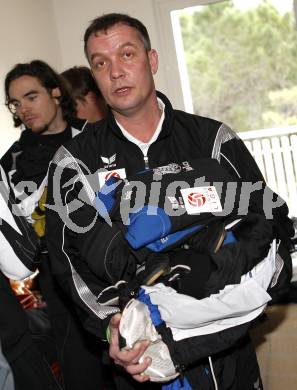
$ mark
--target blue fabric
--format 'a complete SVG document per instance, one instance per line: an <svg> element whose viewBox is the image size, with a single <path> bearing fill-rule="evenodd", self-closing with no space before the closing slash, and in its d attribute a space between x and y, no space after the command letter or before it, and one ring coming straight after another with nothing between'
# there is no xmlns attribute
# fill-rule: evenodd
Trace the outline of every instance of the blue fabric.
<svg viewBox="0 0 297 390"><path fill-rule="evenodd" d="M232 243L238 242L238 241L234 235L232 231L227 231L226 236L224 240L223 245L224 245Z"/></svg>
<svg viewBox="0 0 297 390"><path fill-rule="evenodd" d="M196 225L188 228L183 229L177 232L170 234L165 237L155 241L146 245L147 248L154 252L161 252L165 250L167 248L191 234L196 232L200 230L203 226L204 225ZM234 235L232 231L227 231L223 244L224 245L237 242L237 240Z"/></svg>
<svg viewBox="0 0 297 390"><path fill-rule="evenodd" d="M174 381L170 382L169 383L162 386L162 390L192 390L192 388L188 381L186 377L181 378L176 378Z"/></svg>
<svg viewBox="0 0 297 390"><path fill-rule="evenodd" d="M115 195L116 189L118 185L120 182L117 178L113 177L110 177L105 183L103 187L95 194L95 206L98 213L101 217L104 217L109 214L113 207L115 203Z"/></svg>
<svg viewBox="0 0 297 390"><path fill-rule="evenodd" d="M171 224L170 217L166 214L165 210L155 206L147 205L133 213L129 214L130 222L127 228L127 231L125 235L126 239L133 249L138 249L148 244L166 236L170 233L172 225Z"/></svg>
<svg viewBox="0 0 297 390"><path fill-rule="evenodd" d="M164 250L168 247L174 244L180 240L186 237L190 234L200 230L203 226L201 225L197 225L189 228L186 228L174 233L170 234L163 238L151 243L145 246L149 249L154 252L160 252Z"/></svg>
<svg viewBox="0 0 297 390"><path fill-rule="evenodd" d="M157 305L152 304L149 294L146 294L144 289L142 288L140 288L138 298L138 300L146 304L150 312L151 318L154 326L156 326L160 325L163 321L162 319Z"/></svg>

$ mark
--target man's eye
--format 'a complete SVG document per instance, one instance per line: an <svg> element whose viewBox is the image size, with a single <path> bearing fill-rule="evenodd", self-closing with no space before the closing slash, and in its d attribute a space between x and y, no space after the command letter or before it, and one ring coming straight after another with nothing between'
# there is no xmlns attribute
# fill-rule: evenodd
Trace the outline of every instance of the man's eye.
<svg viewBox="0 0 297 390"><path fill-rule="evenodd" d="M28 98L29 101L34 101L37 97L39 95L36 94L34 95L29 95Z"/></svg>
<svg viewBox="0 0 297 390"><path fill-rule="evenodd" d="M101 60L103 61L98 61L94 63L94 67L97 69L102 69L100 68L104 67L105 63L105 61Z"/></svg>
<svg viewBox="0 0 297 390"><path fill-rule="evenodd" d="M126 59L131 59L133 57L133 53L129 51L130 52L124 52L123 54L123 58Z"/></svg>

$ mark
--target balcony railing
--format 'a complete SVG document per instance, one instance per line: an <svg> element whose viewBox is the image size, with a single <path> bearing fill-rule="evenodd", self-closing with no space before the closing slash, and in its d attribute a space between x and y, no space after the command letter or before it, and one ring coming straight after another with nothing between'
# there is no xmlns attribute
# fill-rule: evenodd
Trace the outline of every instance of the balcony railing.
<svg viewBox="0 0 297 390"><path fill-rule="evenodd" d="M297 215L297 125L287 127L267 129L238 133L255 159L270 188L280 195L287 203L292 217Z"/></svg>

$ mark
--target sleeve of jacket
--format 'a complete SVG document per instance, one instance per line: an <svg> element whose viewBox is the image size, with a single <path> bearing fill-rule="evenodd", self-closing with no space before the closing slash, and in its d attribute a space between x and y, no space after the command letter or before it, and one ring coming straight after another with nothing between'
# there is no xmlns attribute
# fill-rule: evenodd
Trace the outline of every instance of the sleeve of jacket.
<svg viewBox="0 0 297 390"><path fill-rule="evenodd" d="M288 216L289 211L286 203L275 193L267 187L264 193L260 191L255 191L256 195L254 205L256 212L264 214L266 218L271 220L273 224L276 238L280 239L280 245L277 258L279 272L274 279L270 292L274 301L281 300L288 288L292 275L292 262L290 254L290 250L292 245L291 239L294 235L294 230L292 221ZM226 125L222 124L217 132L212 149L212 157L218 160L222 166L226 168L233 176L245 182L253 182L262 181L265 185L265 181L259 168L242 140ZM266 198L263 194L269 195Z"/></svg>
<svg viewBox="0 0 297 390"><path fill-rule="evenodd" d="M106 282L90 266L89 254L86 243L92 241L100 247L100 228L103 223L98 220L96 211L92 205L92 191L87 181L86 176L76 164L75 159L67 155L67 149L63 148L65 157L56 157L49 167L47 209L46 214L47 244L53 275L68 295L74 304L83 325L87 330L101 338L105 338L105 332L110 316L119 310L115 307L99 305L97 299L100 292L107 287ZM98 267L103 262L98 251ZM62 159L70 161L69 165L61 163Z"/></svg>
<svg viewBox="0 0 297 390"><path fill-rule="evenodd" d="M1 166L6 174L13 169L15 169L14 164L14 160L13 155L19 154L20 152L20 146L18 141L17 141L12 144L12 145L5 153L1 158L0 160Z"/></svg>
<svg viewBox="0 0 297 390"><path fill-rule="evenodd" d="M12 192L9 188L5 173L0 165L0 180L1 185L0 192L0 269L7 278L19 280L26 278L34 272L37 266L35 259L37 240L33 230L26 220L15 202Z"/></svg>
<svg viewBox="0 0 297 390"><path fill-rule="evenodd" d="M224 124L222 124L218 130L213 144L211 153L213 158L217 159L221 165L231 173L235 178L245 182L253 182L251 183L262 182L265 184L265 180L257 164L242 140L238 136L237 134ZM279 202L275 202L276 195L271 191L273 197L271 200L272 214L272 218L269 212L266 216L267 219L272 219L277 224L281 239L284 240L294 235L292 222L288 217L288 208L285 202L279 199ZM261 208L257 211L264 213L263 204L266 198L260 202Z"/></svg>

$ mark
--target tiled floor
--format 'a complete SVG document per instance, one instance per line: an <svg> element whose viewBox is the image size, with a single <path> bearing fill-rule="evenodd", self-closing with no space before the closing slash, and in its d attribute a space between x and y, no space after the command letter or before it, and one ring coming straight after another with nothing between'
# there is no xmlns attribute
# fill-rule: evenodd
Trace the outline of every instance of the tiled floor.
<svg viewBox="0 0 297 390"><path fill-rule="evenodd" d="M297 304L289 304L287 305L278 305L272 306L267 309L268 320L259 325L253 330L252 335L255 344L265 390L297 390Z"/></svg>

